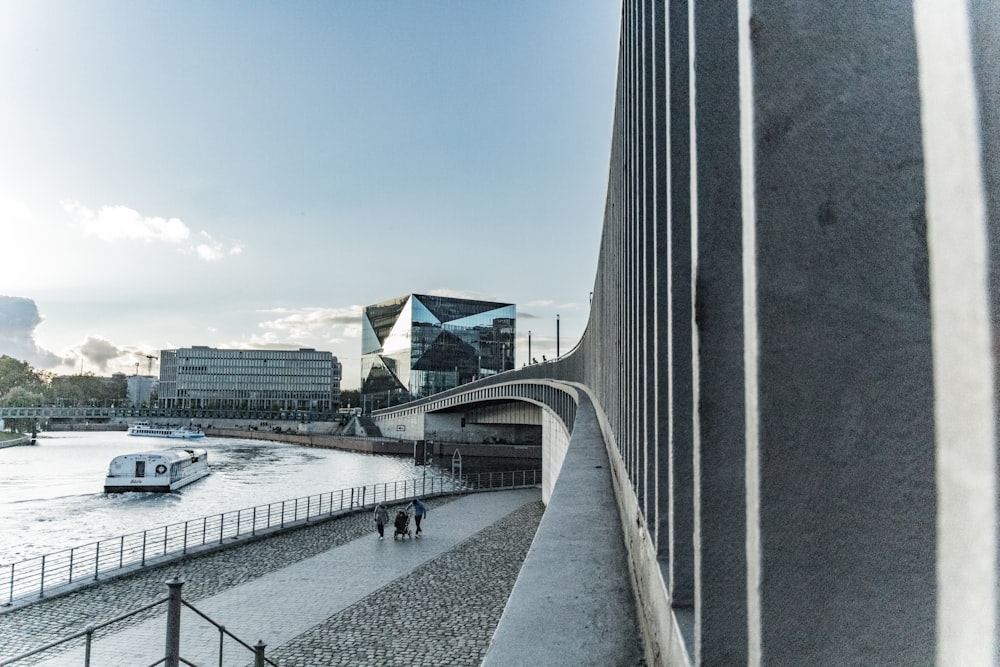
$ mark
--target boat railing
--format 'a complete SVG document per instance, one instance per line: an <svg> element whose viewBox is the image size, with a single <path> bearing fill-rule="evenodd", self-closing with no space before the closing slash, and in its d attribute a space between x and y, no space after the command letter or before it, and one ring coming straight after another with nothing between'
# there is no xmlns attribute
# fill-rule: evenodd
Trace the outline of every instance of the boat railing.
<svg viewBox="0 0 1000 667"><path fill-rule="evenodd" d="M496 472L461 476L433 475L348 488L234 510L105 539L0 566L0 605L5 607L34 598L50 597L81 586L147 566L161 564L193 552L224 545L248 538L371 508L378 502L393 503L420 497L535 486L541 483L541 470Z"/></svg>

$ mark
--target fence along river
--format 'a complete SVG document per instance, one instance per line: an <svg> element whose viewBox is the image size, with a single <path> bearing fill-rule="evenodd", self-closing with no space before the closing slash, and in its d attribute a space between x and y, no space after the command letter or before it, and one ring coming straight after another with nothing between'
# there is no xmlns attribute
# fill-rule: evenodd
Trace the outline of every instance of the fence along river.
<svg viewBox="0 0 1000 667"><path fill-rule="evenodd" d="M184 446L184 441L129 437L124 432L40 433L36 445L0 449L0 567L74 546L166 525L285 500L323 494L340 489L439 475L444 472L435 466L415 466L409 458L380 456L305 447L267 441L208 437L198 440L198 446L206 448L213 474L173 494L145 493L103 494L103 485L109 461L119 454Z"/></svg>

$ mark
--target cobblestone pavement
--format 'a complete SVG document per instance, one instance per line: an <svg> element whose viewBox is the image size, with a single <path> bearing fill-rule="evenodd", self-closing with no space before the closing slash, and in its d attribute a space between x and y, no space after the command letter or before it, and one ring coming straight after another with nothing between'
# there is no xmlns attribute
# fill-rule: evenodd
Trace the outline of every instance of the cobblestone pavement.
<svg viewBox="0 0 1000 667"><path fill-rule="evenodd" d="M353 664L478 664L494 629L541 516L541 502L532 502L451 549L281 646L269 652L269 657L284 667ZM0 656L11 656L84 629L89 624L114 617L164 598L166 580L177 577L185 581L184 598L192 603L373 533L369 512L361 512L163 565L0 614ZM138 614L113 628L115 632L163 613L163 606ZM455 499L439 498L426 501L431 512ZM18 667L35 663L30 659L17 663Z"/></svg>
<svg viewBox="0 0 1000 667"><path fill-rule="evenodd" d="M430 561L414 572L393 582L311 629L269 656L283 667L300 667L353 665L395 665L446 666L479 665L508 598L543 512L542 502L535 502L525 506L485 529L456 548Z"/></svg>

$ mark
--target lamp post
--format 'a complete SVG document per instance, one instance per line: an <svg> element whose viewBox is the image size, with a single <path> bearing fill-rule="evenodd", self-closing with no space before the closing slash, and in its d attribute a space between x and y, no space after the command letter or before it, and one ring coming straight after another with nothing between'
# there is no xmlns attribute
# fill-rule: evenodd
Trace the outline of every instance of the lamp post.
<svg viewBox="0 0 1000 667"><path fill-rule="evenodd" d="M556 320L556 348L557 358L561 357L560 356L560 317L557 313Z"/></svg>
<svg viewBox="0 0 1000 667"><path fill-rule="evenodd" d="M532 364L531 349L531 332L529 329L528 334L528 365Z"/></svg>

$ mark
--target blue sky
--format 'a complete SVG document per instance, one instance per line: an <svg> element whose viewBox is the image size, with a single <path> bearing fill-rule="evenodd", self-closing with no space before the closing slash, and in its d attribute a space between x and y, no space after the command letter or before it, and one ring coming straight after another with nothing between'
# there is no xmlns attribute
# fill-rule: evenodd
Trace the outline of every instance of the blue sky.
<svg viewBox="0 0 1000 667"><path fill-rule="evenodd" d="M0 352L56 372L145 372L157 350L189 346L330 350L344 363L344 388L358 387L361 307L412 292L497 300L518 304L518 367L527 360L527 331L532 330L532 356L555 356L556 314L560 314L562 353L576 343L585 328L604 211L614 102L620 6L615 0L234 2L36 0L0 3L0 217L4 252L0 258Z"/></svg>

